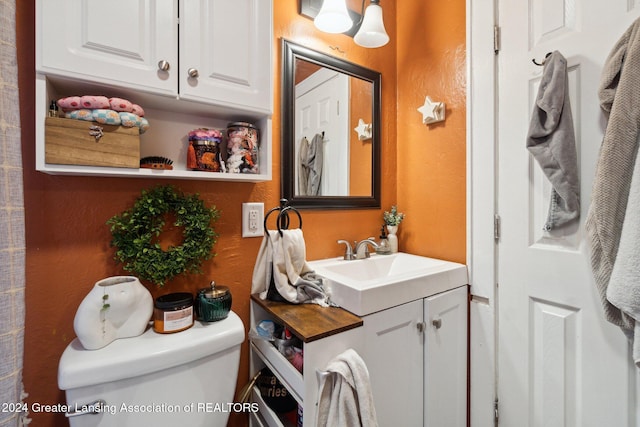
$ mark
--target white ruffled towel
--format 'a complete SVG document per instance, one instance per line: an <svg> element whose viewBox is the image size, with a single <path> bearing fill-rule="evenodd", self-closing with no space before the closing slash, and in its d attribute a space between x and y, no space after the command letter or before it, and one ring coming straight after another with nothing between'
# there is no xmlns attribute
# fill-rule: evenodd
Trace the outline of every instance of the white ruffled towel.
<svg viewBox="0 0 640 427"><path fill-rule="evenodd" d="M327 375L323 376L319 387L320 391L318 408L317 427L349 426L378 427L377 418L373 399L368 371L364 362L357 352L352 349L348 349L329 362L326 368Z"/></svg>
<svg viewBox="0 0 640 427"><path fill-rule="evenodd" d="M290 303L314 303L325 307L331 305L329 298L322 285L322 279L315 274L306 261L306 250L302 229L292 229L279 231L267 230L258 253L253 273L252 284L252 294L259 293L260 299L266 299L270 283L273 278L277 292Z"/></svg>

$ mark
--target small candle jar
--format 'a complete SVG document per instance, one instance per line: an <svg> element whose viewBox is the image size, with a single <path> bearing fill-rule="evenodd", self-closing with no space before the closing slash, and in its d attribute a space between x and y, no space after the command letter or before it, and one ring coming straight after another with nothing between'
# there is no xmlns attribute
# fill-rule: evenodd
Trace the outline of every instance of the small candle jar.
<svg viewBox="0 0 640 427"><path fill-rule="evenodd" d="M154 306L154 317L153 328L156 333L173 333L188 329L194 324L193 305L193 294L186 293L173 293L161 296L156 298Z"/></svg>
<svg viewBox="0 0 640 427"><path fill-rule="evenodd" d="M212 322L224 319L228 316L232 303L232 297L228 287L224 286L216 285L214 281L210 281L210 287L201 289L199 291L196 298L196 312L200 320L207 322Z"/></svg>

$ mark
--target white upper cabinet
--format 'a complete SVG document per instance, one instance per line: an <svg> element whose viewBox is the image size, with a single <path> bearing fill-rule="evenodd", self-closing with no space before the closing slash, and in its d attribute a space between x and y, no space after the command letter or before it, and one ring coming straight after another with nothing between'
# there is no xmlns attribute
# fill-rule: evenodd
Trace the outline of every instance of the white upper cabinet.
<svg viewBox="0 0 640 427"><path fill-rule="evenodd" d="M82 0L39 0L37 4L36 21L37 35L36 68L39 72L121 86L156 93L171 95L177 94L178 82L178 5L176 0L112 0L108 1ZM166 61L168 69L163 72L159 67L160 61Z"/></svg>
<svg viewBox="0 0 640 427"><path fill-rule="evenodd" d="M41 73L123 87L155 94L174 96L183 99L270 115L272 108L272 73L271 68L272 32L272 2L263 0L114 0L106 1L84 0L37 0L37 34L36 69Z"/></svg>
<svg viewBox="0 0 640 427"><path fill-rule="evenodd" d="M270 112L272 108L272 95L270 89L272 82L271 66L272 22L271 2L263 0L190 0L180 2L180 68L179 77L181 98L204 102L208 99L219 99L228 104L239 107L250 106L264 112Z"/></svg>
<svg viewBox="0 0 640 427"><path fill-rule="evenodd" d="M107 176L167 178L254 182L271 180L272 172L271 133L271 118L273 106L273 1L268 0L36 0L36 169L47 173ZM95 94L129 99L144 108L151 128L140 137L140 157L161 156L173 160L173 170L155 170L143 168L120 168L51 163L46 163L45 119L50 103L62 97ZM226 129L228 123L238 121L253 123L260 131L258 173L223 173L189 170L186 159L186 136L190 130L200 127Z"/></svg>

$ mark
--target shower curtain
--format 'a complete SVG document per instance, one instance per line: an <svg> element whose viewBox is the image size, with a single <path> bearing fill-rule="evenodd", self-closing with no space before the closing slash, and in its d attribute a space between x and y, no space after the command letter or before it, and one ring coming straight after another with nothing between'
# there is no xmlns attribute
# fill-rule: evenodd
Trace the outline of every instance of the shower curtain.
<svg viewBox="0 0 640 427"><path fill-rule="evenodd" d="M22 384L24 319L25 261L24 215L20 129L16 47L15 18L15 0L0 0L0 355L0 401L16 406L4 408L0 413L0 427L11 426L20 426L24 423L21 405L23 391Z"/></svg>

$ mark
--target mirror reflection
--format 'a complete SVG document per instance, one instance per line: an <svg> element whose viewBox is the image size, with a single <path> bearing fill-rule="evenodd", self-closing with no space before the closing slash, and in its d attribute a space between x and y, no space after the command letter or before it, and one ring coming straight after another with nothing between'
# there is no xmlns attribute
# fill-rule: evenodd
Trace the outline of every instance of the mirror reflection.
<svg viewBox="0 0 640 427"><path fill-rule="evenodd" d="M296 162L294 196L371 196L372 172L371 168L372 148L372 139L363 134L358 134L358 125L361 120L366 125L372 123L372 83L322 66L297 57L295 63L295 157Z"/></svg>
<svg viewBox="0 0 640 427"><path fill-rule="evenodd" d="M380 74L376 72L334 57L283 40L283 133L282 150L283 196L296 206L309 206L326 208L345 207L379 207L379 102Z"/></svg>

